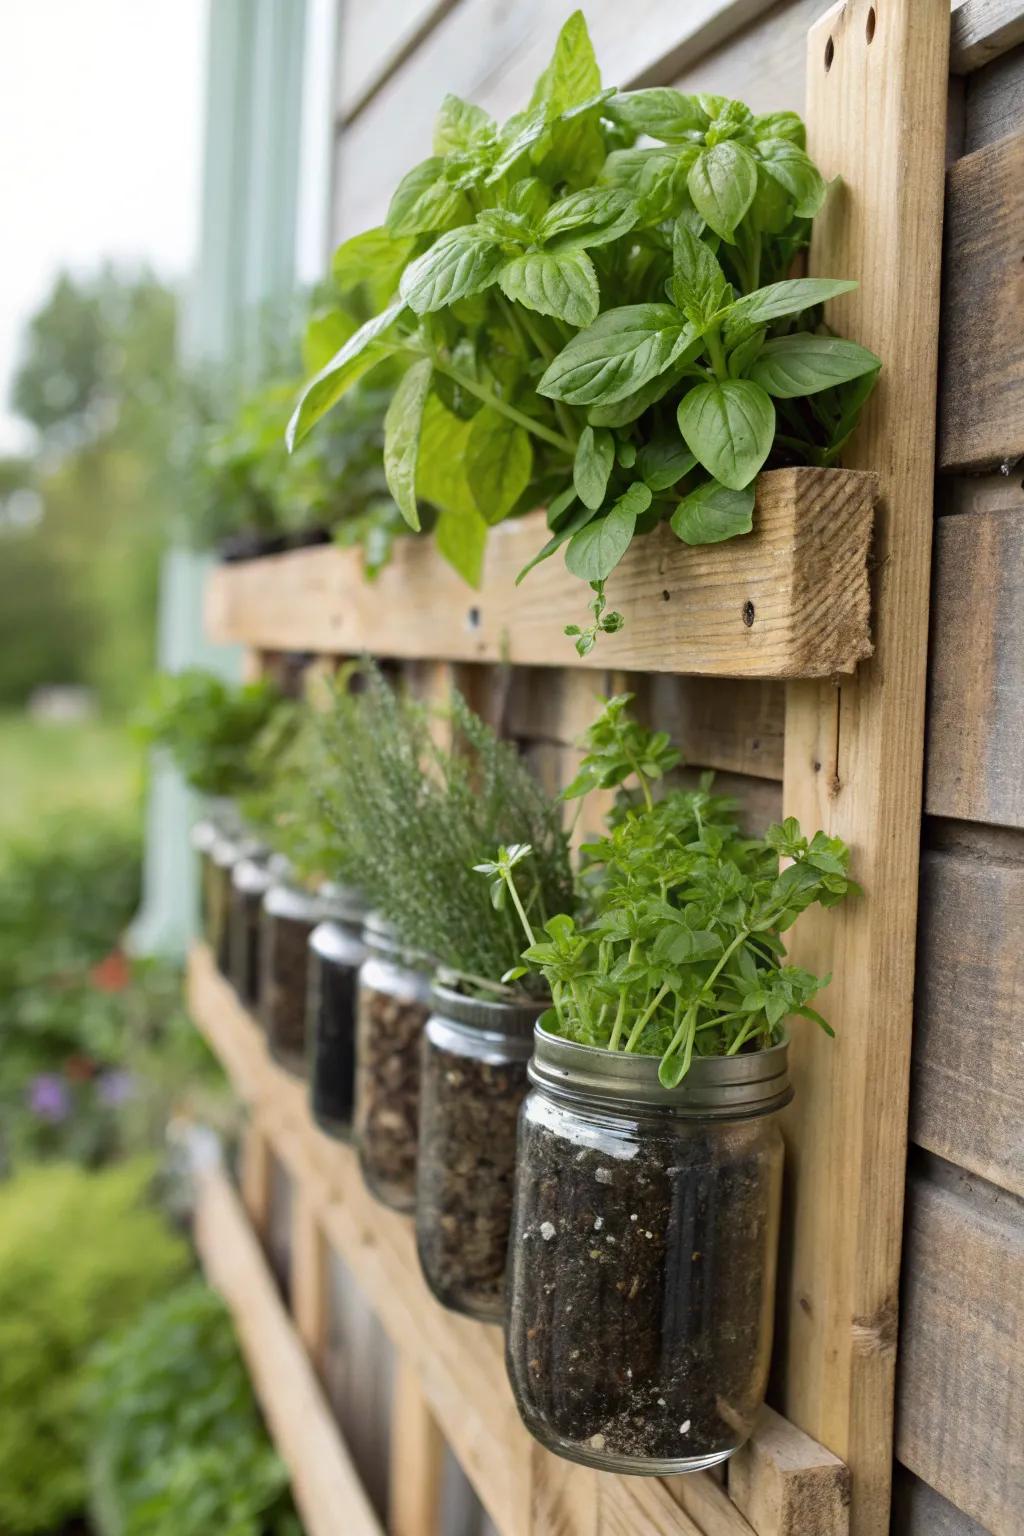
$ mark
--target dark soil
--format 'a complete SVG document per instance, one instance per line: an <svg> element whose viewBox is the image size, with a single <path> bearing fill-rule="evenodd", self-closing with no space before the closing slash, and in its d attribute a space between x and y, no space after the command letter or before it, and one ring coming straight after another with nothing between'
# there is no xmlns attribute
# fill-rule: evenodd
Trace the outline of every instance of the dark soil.
<svg viewBox="0 0 1024 1536"><path fill-rule="evenodd" d="M229 975L230 956L229 951L230 929L231 867L217 864L211 857L205 856L204 871L204 934L215 959L218 970L225 976Z"/></svg>
<svg viewBox="0 0 1024 1536"><path fill-rule="evenodd" d="M268 914L264 908L261 917L260 946L261 962L260 1007L269 1049L274 1057L291 1072L304 1076L307 1070L306 1043L308 958L308 939L316 923Z"/></svg>
<svg viewBox="0 0 1024 1536"><path fill-rule="evenodd" d="M247 1008L254 1010L258 1009L260 992L260 942L262 895L258 892L242 892L232 885L230 917L229 956L229 977L240 999Z"/></svg>
<svg viewBox="0 0 1024 1536"><path fill-rule="evenodd" d="M604 1457L668 1460L728 1453L747 1437L762 1400L768 1369L781 1148L757 1121L662 1132L644 1129L641 1139L611 1139L564 1134L558 1119L525 1121L515 1227L510 1258L512 1299L507 1348L510 1375L525 1421L543 1438L569 1442L596 1464Z"/></svg>
<svg viewBox="0 0 1024 1536"><path fill-rule="evenodd" d="M311 1032L310 1101L314 1117L323 1129L330 1134L347 1139L351 1136L355 1087L355 1043L358 966L349 966L310 952L310 970L309 1027Z"/></svg>
<svg viewBox="0 0 1024 1536"><path fill-rule="evenodd" d="M444 1305L483 1319L500 1321L504 1312L505 1273L516 1161L516 1129L519 1109L528 1090L526 1061L494 1063L443 1048L428 1036L424 1051L417 1201L417 1241L421 1264L432 1291Z"/></svg>
<svg viewBox="0 0 1024 1536"><path fill-rule="evenodd" d="M430 1011L429 1004L362 986L359 990L357 1048L356 1131L363 1174L370 1190L385 1203L399 1210L411 1210L415 1204L420 1072L420 1045L423 1028Z"/></svg>

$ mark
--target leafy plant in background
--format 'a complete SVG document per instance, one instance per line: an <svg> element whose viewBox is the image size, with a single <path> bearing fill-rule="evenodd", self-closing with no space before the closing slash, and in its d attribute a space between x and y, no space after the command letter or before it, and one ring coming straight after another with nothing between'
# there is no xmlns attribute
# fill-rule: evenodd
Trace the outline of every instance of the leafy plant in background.
<svg viewBox="0 0 1024 1536"><path fill-rule="evenodd" d="M175 674L163 674L154 679L148 698L137 716L137 729L148 745L166 749L192 788L211 796L235 796L261 785L274 755L287 738L294 710L272 683L265 679L240 685L231 685L215 674L194 667Z"/></svg>
<svg viewBox="0 0 1024 1536"><path fill-rule="evenodd" d="M84 1402L90 1425L90 1509L100 1536L263 1536L302 1536L288 1493L287 1471L269 1443L227 1311L216 1293L194 1279L149 1306L128 1329L106 1340L92 1356Z"/></svg>
<svg viewBox="0 0 1024 1536"><path fill-rule="evenodd" d="M335 256L336 281L370 290L380 309L310 378L288 429L293 449L352 386L382 364L403 370L387 413L384 461L389 487L410 528L420 527L420 499L436 502L439 483L450 501L437 522L438 545L469 580L477 580L488 525L546 502L551 537L524 571L564 546L567 566L594 589L594 623L571 629L581 653L623 621L607 611L603 586L635 536L664 521L688 544L718 542L751 529L755 478L764 464L834 463L881 366L868 350L833 336L820 323L820 304L855 285L844 281L786 278L826 195L826 184L806 153L803 123L789 111L756 116L740 101L661 88L624 93L603 89L583 16L577 12L568 21L525 109L500 128L478 107L448 95L437 120L433 155L407 174L391 199L386 224L347 241Z"/></svg>
<svg viewBox="0 0 1024 1536"><path fill-rule="evenodd" d="M339 880L348 876L348 856L335 826L327 816L317 786L324 773L322 735L309 705L298 710L293 731L279 752L274 754L260 788L240 798L239 809L247 828L275 852L286 858L300 881L314 885L324 879Z"/></svg>
<svg viewBox="0 0 1024 1536"><path fill-rule="evenodd" d="M848 875L849 853L842 841L819 832L808 841L793 817L758 838L744 838L730 818L731 802L711 794L709 777L697 791L673 790L655 802L650 788L674 756L662 735L646 732L626 715L627 695L612 699L589 734L580 776L566 794L619 786L634 778L642 796L639 806L621 807L605 837L586 846L591 908L584 922L563 911L539 927L524 919L523 969L537 968L550 989L554 1007L542 1018L543 1027L578 1043L660 1057L659 1075L665 1087L675 1086L687 1073L694 1055L730 1055L775 1044L786 1016L797 1014L829 1028L809 1002L828 980L786 963L781 934L812 904L830 907L858 888ZM530 848L503 849L481 872L502 882L512 895L529 866Z"/></svg>
<svg viewBox="0 0 1024 1536"><path fill-rule="evenodd" d="M8 1536L46 1536L85 1511L89 1428L83 1413L82 1394L89 1352L106 1333L121 1327L184 1272L190 1260L185 1242L171 1232L160 1215L142 1202L153 1171L149 1161L139 1161L92 1174L62 1163L29 1169L0 1186L0 1529Z"/></svg>
<svg viewBox="0 0 1024 1536"><path fill-rule="evenodd" d="M492 904L471 869L497 842L528 836L535 854L520 900L536 921L573 903L572 877L559 805L545 794L511 744L500 741L456 692L451 699L452 746L446 751L435 742L426 709L392 690L373 664L364 664L359 672L360 692L340 690L323 723L327 764L317 787L346 854L346 871L371 901L397 928L408 946L434 958L466 988L502 992L502 978L518 959L517 919L502 900Z"/></svg>

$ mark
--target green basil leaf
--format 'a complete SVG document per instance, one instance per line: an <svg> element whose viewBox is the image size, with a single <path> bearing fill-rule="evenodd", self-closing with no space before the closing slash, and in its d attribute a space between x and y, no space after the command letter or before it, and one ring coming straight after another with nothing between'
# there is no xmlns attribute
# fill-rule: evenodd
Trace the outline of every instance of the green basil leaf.
<svg viewBox="0 0 1024 1536"><path fill-rule="evenodd" d="M403 517L412 529L418 531L421 526L416 498L416 474L424 406L431 384L433 365L429 358L413 364L406 372L393 395L385 415L384 470L388 488Z"/></svg>
<svg viewBox="0 0 1024 1536"><path fill-rule="evenodd" d="M335 355L304 387L286 432L286 442L292 452L313 426L361 376L394 351L392 346L381 341L383 334L392 327L406 307L401 300L397 300L385 310L373 317L348 339Z"/></svg>
<svg viewBox="0 0 1024 1536"><path fill-rule="evenodd" d="M678 438L652 440L641 447L638 459L638 465L645 484L655 493L668 489L675 484L694 468L696 461L695 457Z"/></svg>
<svg viewBox="0 0 1024 1536"><path fill-rule="evenodd" d="M636 463L637 453L635 445L627 440L618 440L615 444L615 457L618 464L625 469L633 468Z"/></svg>
<svg viewBox="0 0 1024 1536"><path fill-rule="evenodd" d="M367 285L370 299L375 307L382 307L393 297L403 270L411 255L414 245L413 239L396 239L382 226L364 232L351 238L338 247L333 256L331 268L332 280L340 293L346 294L363 282Z"/></svg>
<svg viewBox="0 0 1024 1536"><path fill-rule="evenodd" d="M416 487L419 500L427 501L439 509L480 518L465 472L468 439L472 424L448 410L435 393L431 392L425 403L421 428Z"/></svg>
<svg viewBox="0 0 1024 1536"><path fill-rule="evenodd" d="M770 398L761 387L745 379L699 384L684 396L678 407L678 423L684 440L699 462L718 480L731 489L741 490L753 480L771 450L775 432L775 410Z"/></svg>
<svg viewBox="0 0 1024 1536"><path fill-rule="evenodd" d="M755 116L752 126L756 142L767 139L786 139L797 145L803 150L806 146L806 132L804 123L797 113L789 110Z"/></svg>
<svg viewBox="0 0 1024 1536"><path fill-rule="evenodd" d="M876 370L881 366L880 360L868 349L841 338L798 333L770 340L765 344L749 372L749 377L771 395L780 398L792 398L810 395Z"/></svg>
<svg viewBox="0 0 1024 1536"><path fill-rule="evenodd" d="M566 551L566 564L571 573L588 582L605 581L624 555L632 538L638 515L647 509L652 499L650 489L638 482L633 485L617 500L606 514L596 517L571 538Z"/></svg>
<svg viewBox="0 0 1024 1536"><path fill-rule="evenodd" d="M575 404L611 404L633 393L669 367L694 340L694 333L677 310L667 304L644 304L607 311L585 330L571 340L549 366L538 385L538 393Z"/></svg>
<svg viewBox="0 0 1024 1536"><path fill-rule="evenodd" d="M449 305L457 300L482 291L493 283L504 258L500 246L485 232L471 226L444 233L426 252L404 270L400 288L401 298L418 314L425 314Z"/></svg>
<svg viewBox="0 0 1024 1536"><path fill-rule="evenodd" d="M686 366L700 350L702 343L699 335L683 351L672 366L635 391L613 404L596 404L587 409L587 420L591 425L615 428L628 425L635 421L651 406L672 390L681 378Z"/></svg>
<svg viewBox="0 0 1024 1536"><path fill-rule="evenodd" d="M757 152L764 170L783 187L792 199L796 216L802 218L814 218L821 208L827 193L826 183L813 163L801 147L785 138L763 140L757 145Z"/></svg>
<svg viewBox="0 0 1024 1536"><path fill-rule="evenodd" d="M434 539L439 552L468 584L477 589L480 585L488 528L483 518L474 510L444 508L441 512L434 529Z"/></svg>
<svg viewBox="0 0 1024 1536"><path fill-rule="evenodd" d="M713 479L702 484L681 501L671 520L671 527L676 536L689 545L702 545L720 542L751 531L755 494L753 484L741 490L730 489Z"/></svg>
<svg viewBox="0 0 1024 1536"><path fill-rule="evenodd" d="M530 571L549 557L567 542L580 530L595 518L596 510L581 505L561 527L557 529L537 554L520 570L515 579L515 585L519 585Z"/></svg>
<svg viewBox="0 0 1024 1536"><path fill-rule="evenodd" d="M693 232L684 214L676 220L673 231L673 264L672 293L675 302L693 323L710 320L725 301L728 285L723 271L714 254L703 240Z"/></svg>
<svg viewBox="0 0 1024 1536"><path fill-rule="evenodd" d="M741 325L759 326L780 317L801 312L857 287L856 281L815 278L785 280L769 285L739 299L730 307L727 325L734 327Z"/></svg>
<svg viewBox="0 0 1024 1536"><path fill-rule="evenodd" d="M437 156L420 163L402 178L392 197L385 222L388 234L393 238L413 236L420 234L440 232L472 222L473 213L465 196L444 179L444 161Z"/></svg>
<svg viewBox="0 0 1024 1536"><path fill-rule="evenodd" d="M560 250L598 246L613 241L633 227L639 216L639 208L629 193L612 188L592 188L566 196L554 203L541 221L537 231L538 239L551 249Z"/></svg>
<svg viewBox="0 0 1024 1536"><path fill-rule="evenodd" d="M577 327L587 326L598 316L600 293L597 276L592 263L583 250L531 252L508 260L498 274L499 284L507 297L539 313L553 316Z"/></svg>
<svg viewBox="0 0 1024 1536"><path fill-rule="evenodd" d="M732 346L727 359L728 371L730 378L740 378L749 375L752 365L763 347L766 333L763 328L741 335L741 339Z"/></svg>
<svg viewBox="0 0 1024 1536"><path fill-rule="evenodd" d="M551 200L550 189L536 177L527 177L513 184L508 196L508 205L509 211L523 215L534 230L538 226L550 206Z"/></svg>
<svg viewBox="0 0 1024 1536"><path fill-rule="evenodd" d="M618 94L612 97L607 106L607 113L612 120L623 124L635 133L644 133L657 140L671 144L688 142L691 134L705 129L709 120L696 98L667 87L657 87Z"/></svg>
<svg viewBox="0 0 1024 1536"><path fill-rule="evenodd" d="M560 31L551 60L538 79L529 103L528 111L543 108L549 112L559 112L587 102L601 91L600 73L583 13L577 10L569 18Z"/></svg>
<svg viewBox="0 0 1024 1536"><path fill-rule="evenodd" d="M467 477L477 508L487 523L493 524L502 520L520 498L530 481L533 465L533 452L529 433L495 409L486 406L473 419L467 442L465 467Z"/></svg>
<svg viewBox="0 0 1024 1536"><path fill-rule="evenodd" d="M311 375L324 367L339 350L356 332L358 324L348 312L335 306L320 308L312 314L306 326L302 341L302 361L304 372Z"/></svg>
<svg viewBox="0 0 1024 1536"><path fill-rule="evenodd" d="M696 145L679 148L646 148L617 150L608 155L600 172L599 179L602 184L628 191L635 199L639 212L639 223L643 226L658 224L669 218L674 218L690 201L687 180L690 170L700 151Z"/></svg>
<svg viewBox="0 0 1024 1536"><path fill-rule="evenodd" d="M547 507L546 516L548 527L553 531L557 530L560 522L577 498L574 484L570 483L551 499Z"/></svg>
<svg viewBox="0 0 1024 1536"><path fill-rule="evenodd" d="M754 198L757 187L757 163L748 149L732 140L725 140L701 152L690 169L687 185L695 207L715 233L728 242L733 244L734 233Z"/></svg>
<svg viewBox="0 0 1024 1536"><path fill-rule="evenodd" d="M573 482L577 494L586 507L596 511L603 505L615 456L615 443L611 432L605 429L586 426L581 434L575 456L573 470Z"/></svg>
<svg viewBox="0 0 1024 1536"><path fill-rule="evenodd" d="M789 194L783 185L768 173L764 165L759 162L757 191L748 216L757 229L763 233L784 234L793 221L793 204Z"/></svg>
<svg viewBox="0 0 1024 1536"><path fill-rule="evenodd" d="M547 130L547 118L542 108L528 113L518 114L507 122L501 132L502 152L485 180L485 186L491 186L500 181L519 159L539 141Z"/></svg>
<svg viewBox="0 0 1024 1536"><path fill-rule="evenodd" d="M452 153L474 153L495 142L497 138L497 125L482 108L451 93L444 97L435 125L433 147L435 156L443 156Z"/></svg>

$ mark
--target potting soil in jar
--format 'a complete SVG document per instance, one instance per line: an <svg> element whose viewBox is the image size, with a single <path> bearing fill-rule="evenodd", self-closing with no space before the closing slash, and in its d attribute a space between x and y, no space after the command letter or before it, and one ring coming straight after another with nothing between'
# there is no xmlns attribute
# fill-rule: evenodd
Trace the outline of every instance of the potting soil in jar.
<svg viewBox="0 0 1024 1536"><path fill-rule="evenodd" d="M314 929L309 941L308 1008L307 1038L310 1055L309 1069L310 1103L314 1117L325 1133L347 1140L352 1133L355 1081L356 1004L358 973L367 955L362 940L364 909L358 893L340 885L321 886L320 897L332 915Z"/></svg>
<svg viewBox="0 0 1024 1536"><path fill-rule="evenodd" d="M240 1000L249 1009L258 1012L261 980L260 949L261 917L263 897L274 879L264 858L248 857L239 860L233 868L229 915L228 976Z"/></svg>
<svg viewBox="0 0 1024 1536"><path fill-rule="evenodd" d="M306 1027L307 1021L308 942L313 930L324 916L323 906L317 895L293 884L285 877L277 876L263 897L260 936L260 1014L271 1054L289 1071L304 1077L307 1069Z"/></svg>
<svg viewBox="0 0 1024 1536"><path fill-rule="evenodd" d="M485 1321L500 1322L504 1312L504 1285L515 1172L517 1119L528 1088L527 1070L536 1018L550 1004L473 999L435 983L432 1010L423 1041L416 1204L417 1246L422 1269L433 1294L443 1305Z"/></svg>
<svg viewBox="0 0 1024 1536"><path fill-rule="evenodd" d="M212 952L218 969L226 979L230 973L230 922L233 868L247 851L240 838L220 831L215 838L205 860L204 907L206 922L206 940Z"/></svg>
<svg viewBox="0 0 1024 1536"><path fill-rule="evenodd" d="M549 1450L605 1470L666 1475L708 1467L728 1457L748 1438L763 1400L770 1358L783 1151L776 1113L790 1098L783 1045L747 1056L694 1059L688 1078L675 1090L660 1089L656 1058L630 1057L556 1040L538 1029L528 1097L521 1120L516 1202L510 1246L506 1358L517 1404L529 1429Z"/></svg>
<svg viewBox="0 0 1024 1536"><path fill-rule="evenodd" d="M363 934L368 953L359 978L357 1009L355 1130L363 1176L373 1195L396 1210L410 1211L414 1208L418 1133L421 1036L430 1011L431 986L428 960L405 952L395 929L376 914L368 915Z"/></svg>

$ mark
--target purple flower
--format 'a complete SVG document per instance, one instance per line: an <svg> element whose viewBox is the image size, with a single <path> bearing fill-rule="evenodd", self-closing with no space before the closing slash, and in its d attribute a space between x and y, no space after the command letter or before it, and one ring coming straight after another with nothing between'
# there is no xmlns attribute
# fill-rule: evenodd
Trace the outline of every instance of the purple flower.
<svg viewBox="0 0 1024 1536"><path fill-rule="evenodd" d="M113 1108L120 1106L136 1097L137 1090L135 1078L127 1071L114 1069L100 1074L96 1083L97 1098L105 1105Z"/></svg>
<svg viewBox="0 0 1024 1536"><path fill-rule="evenodd" d="M54 1123L59 1123L66 1119L70 1111L70 1100L67 1087L63 1079L59 1075L45 1073L36 1075L32 1080L28 1092L28 1102L31 1112L41 1119Z"/></svg>

